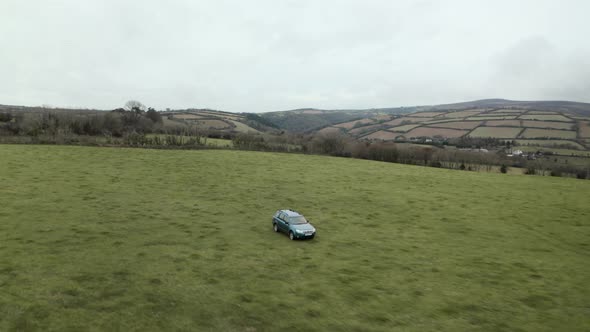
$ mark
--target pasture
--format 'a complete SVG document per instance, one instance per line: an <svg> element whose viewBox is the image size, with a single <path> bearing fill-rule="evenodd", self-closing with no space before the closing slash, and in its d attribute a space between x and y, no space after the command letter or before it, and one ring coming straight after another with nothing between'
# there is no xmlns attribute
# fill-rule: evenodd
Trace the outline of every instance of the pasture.
<svg viewBox="0 0 590 332"><path fill-rule="evenodd" d="M519 136L522 138L545 138L568 139L575 139L577 135L575 131L561 130L542 129L532 128L528 128Z"/></svg>
<svg viewBox="0 0 590 332"><path fill-rule="evenodd" d="M571 122L572 120L560 114L530 114L528 113L523 115L519 116L519 119L528 120L532 120L551 121L560 121Z"/></svg>
<svg viewBox="0 0 590 332"><path fill-rule="evenodd" d="M433 137L437 136L446 137L459 137L463 136L469 132L468 130L464 130L444 128L419 127L412 130L405 135L408 137Z"/></svg>
<svg viewBox="0 0 590 332"><path fill-rule="evenodd" d="M522 145L538 146L547 147L552 147L568 145L576 149L584 150L585 147L574 141L562 140L532 139L517 139L515 143Z"/></svg>
<svg viewBox="0 0 590 332"><path fill-rule="evenodd" d="M482 122L472 121L467 121L463 122L445 122L433 124L432 123L431 127L438 127L454 129L473 129L480 125L481 125Z"/></svg>
<svg viewBox="0 0 590 332"><path fill-rule="evenodd" d="M471 137L486 137L507 138L515 138L522 130L521 128L507 127L478 127L468 134Z"/></svg>
<svg viewBox="0 0 590 332"><path fill-rule="evenodd" d="M407 125L403 125L395 127L388 128L389 130L397 132L406 132L417 127L418 126L420 126L420 124L409 124Z"/></svg>
<svg viewBox="0 0 590 332"><path fill-rule="evenodd" d="M396 138L397 136L401 135L400 133L396 133L384 130L380 130L363 137L364 138L368 139L387 140L392 140Z"/></svg>
<svg viewBox="0 0 590 332"><path fill-rule="evenodd" d="M100 148L65 146L0 145L0 331L78 331L83 330L134 331L495 331L589 331L590 270L590 181L561 178L468 172L331 157L219 150L188 151ZM278 208L296 208L309 217L319 231L315 240L293 242L271 231L271 215Z"/></svg>

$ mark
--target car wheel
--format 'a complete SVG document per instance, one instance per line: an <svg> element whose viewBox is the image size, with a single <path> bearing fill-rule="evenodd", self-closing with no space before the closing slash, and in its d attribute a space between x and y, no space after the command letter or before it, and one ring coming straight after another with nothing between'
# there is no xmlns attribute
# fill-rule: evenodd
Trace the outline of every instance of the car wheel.
<svg viewBox="0 0 590 332"><path fill-rule="evenodd" d="M290 231L289 234L290 241L291 240L295 240L295 238L294 233Z"/></svg>
<svg viewBox="0 0 590 332"><path fill-rule="evenodd" d="M275 222L275 224L273 224L273 228L274 232L279 232L278 226Z"/></svg>

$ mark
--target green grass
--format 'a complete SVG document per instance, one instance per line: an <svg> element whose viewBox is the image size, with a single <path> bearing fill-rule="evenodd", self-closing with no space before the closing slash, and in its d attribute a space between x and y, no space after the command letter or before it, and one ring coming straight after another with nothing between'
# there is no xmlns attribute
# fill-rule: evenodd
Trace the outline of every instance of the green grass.
<svg viewBox="0 0 590 332"><path fill-rule="evenodd" d="M115 331L419 331L589 331L590 265L590 181L560 178L467 172L329 157L217 150L188 151L46 146L0 145L0 331L69 331L92 330ZM293 242L271 231L270 217L277 208L297 208L312 220L319 232L315 240Z"/></svg>
<svg viewBox="0 0 590 332"><path fill-rule="evenodd" d="M233 143L232 140L228 139L212 138L206 138L206 144L209 145L219 147L233 147Z"/></svg>
<svg viewBox="0 0 590 332"><path fill-rule="evenodd" d="M468 137L485 137L506 138L515 138L522 130L521 128L505 127L478 127L469 133Z"/></svg>
<svg viewBox="0 0 590 332"><path fill-rule="evenodd" d="M519 116L519 119L528 120L532 120L551 121L562 121L571 122L572 120L560 114L532 114L528 113L523 115Z"/></svg>
<svg viewBox="0 0 590 332"><path fill-rule="evenodd" d="M569 139L575 139L577 135L575 131L551 129L526 128L520 135L521 138L548 138Z"/></svg>
<svg viewBox="0 0 590 332"><path fill-rule="evenodd" d="M524 145L550 147L569 145L575 149L585 150L584 146L574 141L564 140L535 139L518 139L515 140L517 144Z"/></svg>
<svg viewBox="0 0 590 332"><path fill-rule="evenodd" d="M523 151L530 152L535 152L540 150L547 152L551 152L558 155L569 156L573 156L590 157L590 151L584 150L567 149L561 148L546 147L532 146L521 146L523 145L515 147L515 149L519 149Z"/></svg>

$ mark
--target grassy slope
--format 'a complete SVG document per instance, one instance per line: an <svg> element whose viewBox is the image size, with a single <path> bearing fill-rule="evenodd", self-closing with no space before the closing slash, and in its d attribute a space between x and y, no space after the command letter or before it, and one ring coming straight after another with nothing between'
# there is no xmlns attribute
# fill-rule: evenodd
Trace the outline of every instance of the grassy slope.
<svg viewBox="0 0 590 332"><path fill-rule="evenodd" d="M327 157L231 151L175 151L73 147L0 145L0 330L226 330L230 331L325 330L381 331L468 330L582 331L590 329L589 309L590 255L590 181L474 173ZM294 242L271 231L270 218L276 208L295 207L310 217L320 232L314 241Z"/></svg>

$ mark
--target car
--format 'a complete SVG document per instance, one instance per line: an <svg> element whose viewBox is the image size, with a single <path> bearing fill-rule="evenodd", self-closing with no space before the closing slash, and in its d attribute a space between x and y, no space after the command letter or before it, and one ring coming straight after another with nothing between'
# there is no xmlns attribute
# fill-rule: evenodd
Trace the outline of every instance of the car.
<svg viewBox="0 0 590 332"><path fill-rule="evenodd" d="M317 233L315 227L310 224L303 215L293 210L285 209L285 210L277 210L272 219L273 229L276 232L282 232L287 234L291 240L302 239L313 239Z"/></svg>

